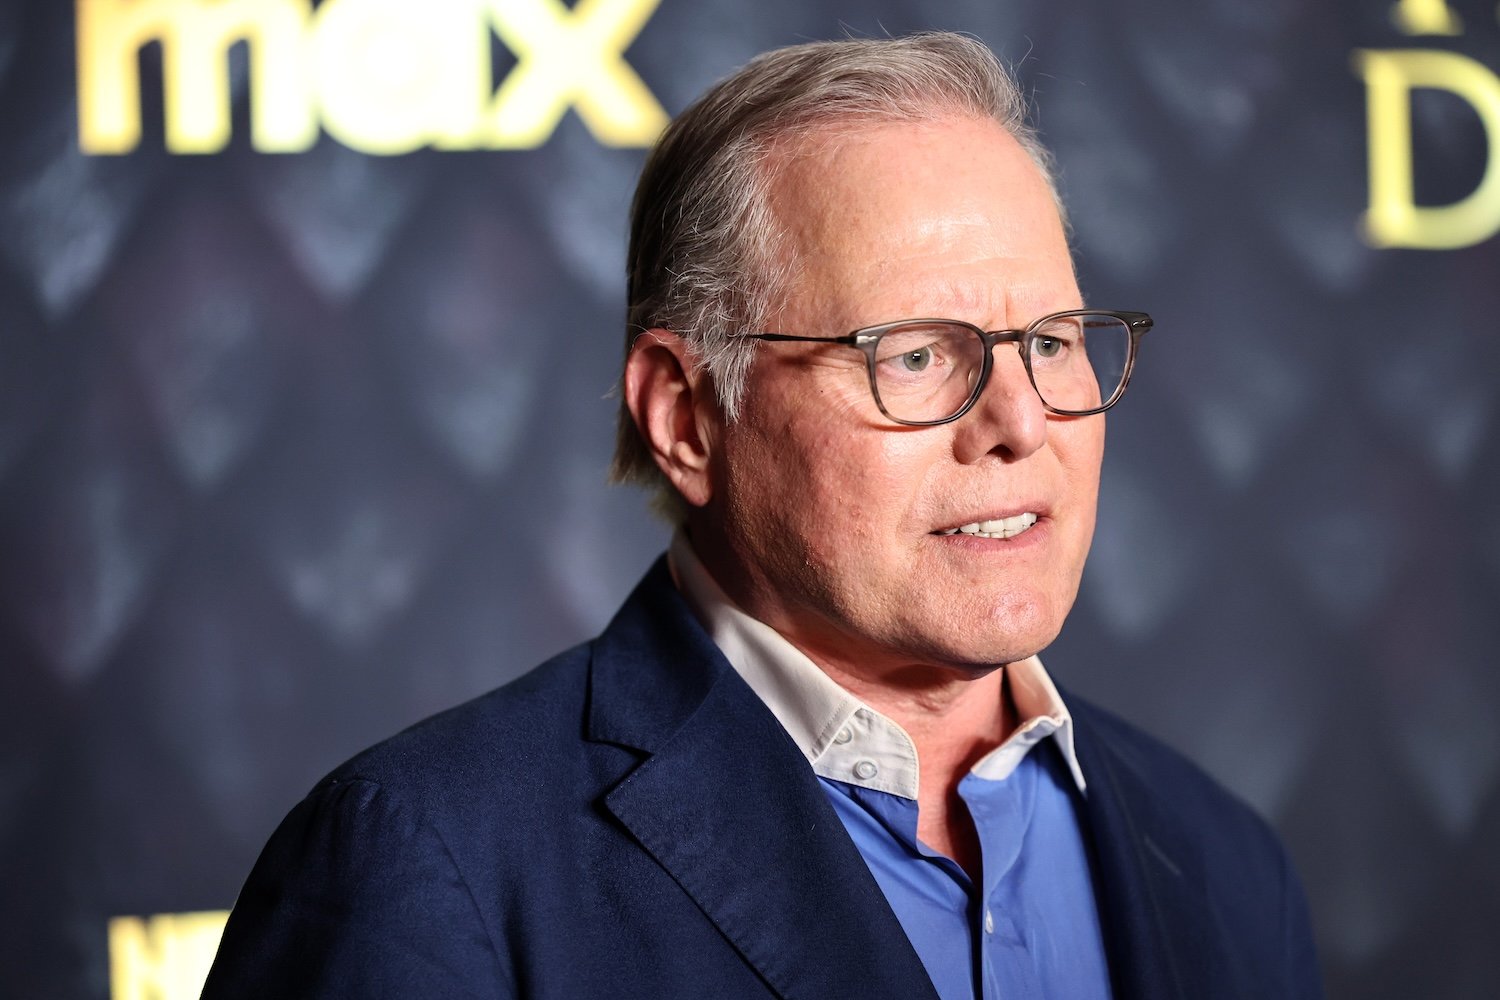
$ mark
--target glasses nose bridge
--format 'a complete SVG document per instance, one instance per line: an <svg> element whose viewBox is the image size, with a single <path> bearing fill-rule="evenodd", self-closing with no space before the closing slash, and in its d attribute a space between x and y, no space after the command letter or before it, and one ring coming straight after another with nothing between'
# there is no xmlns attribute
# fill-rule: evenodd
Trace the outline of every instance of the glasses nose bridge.
<svg viewBox="0 0 1500 1000"><path fill-rule="evenodd" d="M1017 355L1030 380L1030 367L1026 352L1027 331L1023 329L1002 329L991 331L978 331L985 346L984 368L987 374L986 381L994 374L997 363L994 354L994 348L1000 344L1015 343L1017 350Z"/></svg>
<svg viewBox="0 0 1500 1000"><path fill-rule="evenodd" d="M987 331L974 327L984 345L984 359L978 377L978 384L974 385L972 398L970 404L971 408L989 389L997 372L997 363L994 356L994 348L1000 344L1015 343L1017 350L1017 358L1021 363L1026 379L1031 385L1032 390L1040 396L1031 375L1029 360L1026 356L1026 343L1028 331L1024 329L1004 329Z"/></svg>
<svg viewBox="0 0 1500 1000"><path fill-rule="evenodd" d="M1015 343L1019 352L1024 354L1023 347L1026 336L1026 331L1021 329L1003 329L991 331L979 331L987 353L992 353L994 348L998 345L1006 343Z"/></svg>

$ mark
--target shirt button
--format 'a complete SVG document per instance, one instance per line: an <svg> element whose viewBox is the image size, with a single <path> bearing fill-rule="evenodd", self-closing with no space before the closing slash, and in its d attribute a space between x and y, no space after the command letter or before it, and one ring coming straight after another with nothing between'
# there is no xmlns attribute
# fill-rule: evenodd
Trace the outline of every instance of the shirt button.
<svg viewBox="0 0 1500 1000"><path fill-rule="evenodd" d="M984 929L987 934L993 934L995 929L995 924L992 911L986 909L984 917Z"/></svg>
<svg viewBox="0 0 1500 1000"><path fill-rule="evenodd" d="M834 737L834 742L841 745L849 743L852 738L852 732L847 728L841 728Z"/></svg>
<svg viewBox="0 0 1500 1000"><path fill-rule="evenodd" d="M878 773L878 767L875 762L868 760L861 760L856 763L853 768L853 772L858 778L867 780L875 777Z"/></svg>

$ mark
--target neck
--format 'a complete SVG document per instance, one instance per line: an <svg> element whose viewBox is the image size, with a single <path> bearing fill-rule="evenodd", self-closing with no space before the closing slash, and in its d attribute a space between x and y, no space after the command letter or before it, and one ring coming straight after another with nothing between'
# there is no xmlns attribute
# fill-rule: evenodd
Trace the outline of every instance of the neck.
<svg viewBox="0 0 1500 1000"><path fill-rule="evenodd" d="M927 791L952 790L977 761L1011 734L1019 722L1005 686L1004 667L976 677L945 668L910 666L875 677L857 674L813 656L813 661L838 684L872 708L898 723L914 741L921 764L920 784L925 798Z"/></svg>
<svg viewBox="0 0 1500 1000"><path fill-rule="evenodd" d="M934 682L922 685L872 681L821 663L817 664L844 688L903 727L913 740L920 764L918 783L918 837L925 845L957 861L976 885L982 883L981 848L975 827L957 786L979 760L1012 733L1018 724L1017 713L1006 687L1003 667L978 677L939 676ZM910 670L897 675L908 681L935 673L929 668Z"/></svg>

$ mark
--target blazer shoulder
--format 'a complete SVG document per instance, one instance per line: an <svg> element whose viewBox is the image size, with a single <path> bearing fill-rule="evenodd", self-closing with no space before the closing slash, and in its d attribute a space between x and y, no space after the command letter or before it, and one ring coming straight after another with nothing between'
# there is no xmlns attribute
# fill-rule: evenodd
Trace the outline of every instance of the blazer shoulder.
<svg viewBox="0 0 1500 1000"><path fill-rule="evenodd" d="M369 782L418 802L440 793L450 796L466 787L481 786L492 792L498 783L521 781L555 768L567 758L567 747L581 743L593 641L570 648L505 685L427 718L353 756L322 779L313 791L352 781Z"/></svg>
<svg viewBox="0 0 1500 1000"><path fill-rule="evenodd" d="M472 786L486 794L542 783L544 794L563 794L559 789L591 786L619 753L636 759L618 747L607 749L608 736L590 739L590 709L601 698L599 664L614 663L615 686L604 685L621 707L661 715L663 702L681 701L679 716L687 714L716 676L703 644L708 642L677 595L663 558L651 569L602 633L553 657L505 685L421 721L358 754L331 772L318 787L358 778L404 793L446 791Z"/></svg>

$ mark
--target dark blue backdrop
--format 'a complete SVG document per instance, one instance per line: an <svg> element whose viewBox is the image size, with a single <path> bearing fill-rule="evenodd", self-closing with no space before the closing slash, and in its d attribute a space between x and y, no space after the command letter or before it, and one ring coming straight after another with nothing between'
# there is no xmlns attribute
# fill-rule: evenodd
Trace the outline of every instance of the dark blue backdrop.
<svg viewBox="0 0 1500 1000"><path fill-rule="evenodd" d="M175 156L165 148L160 47L141 56L144 134L133 152L99 157L80 151L73 6L44 2L0 6L0 792L0 996L106 997L110 916L226 909L269 830L312 781L347 754L423 715L508 680L509 665L537 660L595 631L665 540L638 495L604 486L622 322L624 217L641 149L607 147L573 111L534 149L367 155L325 136L304 153L261 153L250 145L252 63L243 44L232 50L233 135L220 153ZM759 50L800 40L940 27L973 31L1019 66L1060 164L1088 301L1156 316L1129 400L1112 417L1098 540L1071 625L1045 659L1056 676L1164 735L1257 805L1282 830L1307 880L1333 998L1485 997L1500 978L1500 682L1493 667L1500 577L1500 240L1452 250L1374 249L1359 236L1367 196L1366 85L1351 61L1355 50L1459 52L1500 74L1500 28L1492 2L1454 3L1460 34L1414 36L1396 29L1391 2L839 0L666 0L627 41L626 60L668 113ZM1411 104L1418 200L1457 201L1489 171L1484 124L1469 101L1429 88ZM567 11L553 0L497 1L507 9ZM494 79L519 63L497 36ZM369 55L399 70L401 51L375 46Z"/></svg>

